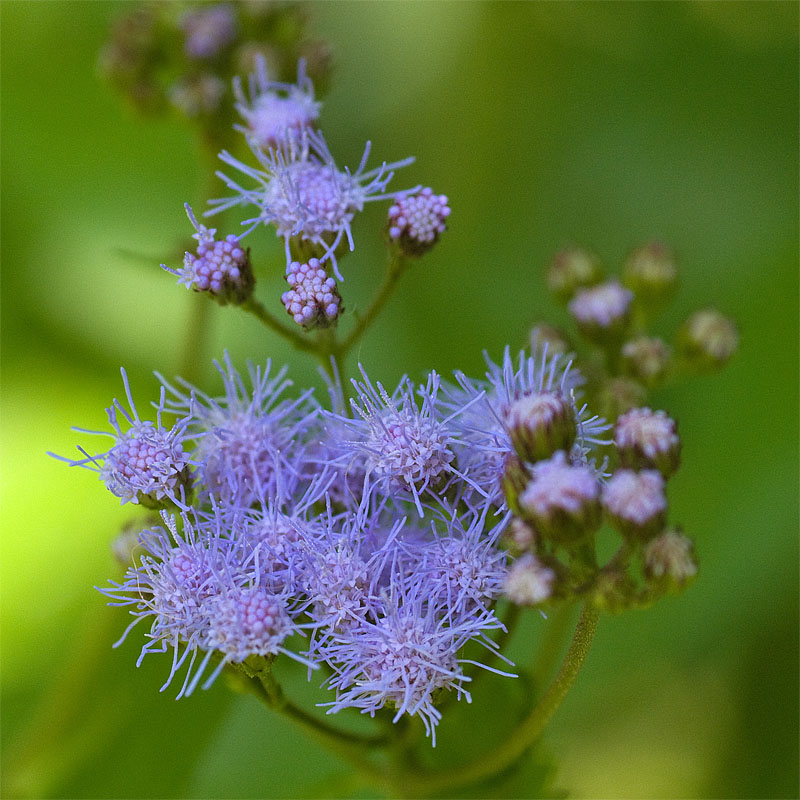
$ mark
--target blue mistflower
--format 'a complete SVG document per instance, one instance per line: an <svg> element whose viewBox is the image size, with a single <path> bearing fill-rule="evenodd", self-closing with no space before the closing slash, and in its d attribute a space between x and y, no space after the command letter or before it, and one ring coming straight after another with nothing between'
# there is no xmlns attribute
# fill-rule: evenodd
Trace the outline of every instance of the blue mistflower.
<svg viewBox="0 0 800 800"><path fill-rule="evenodd" d="M314 88L312 82L305 72L305 62L302 58L298 63L297 83L289 84L269 80L265 60L261 54L257 54L255 64L256 69L249 77L249 99L244 91L239 77L234 78L234 93L237 101L236 109L247 123L246 127L233 126L262 148L276 147L290 131L297 132L314 124L319 115L320 103L314 100Z"/></svg>
<svg viewBox="0 0 800 800"><path fill-rule="evenodd" d="M112 406L106 409L114 433L73 428L77 432L111 436L116 442L106 453L90 455L82 448L78 448L86 457L77 461L51 453L49 454L74 466L80 466L97 471L109 490L124 502L140 503L153 507L160 505L165 499L178 500L191 486L190 465L194 463L184 450L189 419L182 419L170 428L162 426L162 414L165 410L165 394L162 388L156 423L141 420L134 404L126 372L123 368L121 372L130 413L115 398ZM119 415L130 426L124 432Z"/></svg>
<svg viewBox="0 0 800 800"><path fill-rule="evenodd" d="M385 599L386 613L344 628L333 635L324 646L324 656L335 673L326 683L336 691L336 700L326 704L330 713L352 706L371 715L384 706L395 709L395 722L404 714L419 715L435 745L435 727L442 716L435 703L439 690L452 690L469 701L471 697L463 684L471 679L464 674L461 664L466 663L457 654L470 639L484 641L481 637L485 631L502 627L491 611L481 609L459 616L452 615L441 603L432 602L418 589L393 590Z"/></svg>
<svg viewBox="0 0 800 800"><path fill-rule="evenodd" d="M198 437L195 455L199 482L203 491L227 503L249 506L258 499L280 494L282 481L295 476L302 467L303 443L317 412L310 400L311 389L292 400L280 398L292 382L285 378L285 367L271 378L271 365L268 360L265 370L249 365L251 389L247 388L226 353L223 366L215 362L224 382L224 397L213 398L180 379L183 392L159 377L172 395L171 406L188 413L187 419Z"/></svg>
<svg viewBox="0 0 800 800"><path fill-rule="evenodd" d="M168 679L162 687L163 691L191 654L191 660L179 697L186 692L198 650L204 648L208 634L207 602L219 594L224 582L234 585L251 580L253 566L252 561L237 543L221 535L220 517L215 517L205 531L198 521L193 525L185 514L182 519L184 531L179 534L175 518L161 512L166 528L155 528L140 534L140 542L145 551L138 567L130 567L122 584L111 581L112 587L99 590L114 601L110 605L131 606L134 619L115 646L122 643L131 629L140 622L151 619L151 628L137 662L137 667L148 653L163 653L172 647L173 661Z"/></svg>
<svg viewBox="0 0 800 800"><path fill-rule="evenodd" d="M404 376L391 397L380 383L373 385L361 366L362 381L352 380L358 396L350 403L359 418L351 418L332 412L323 412L333 424L328 428L329 434L338 437L338 443L328 442L341 451L331 462L348 470L350 462L364 471L364 497L368 499L373 490L402 499L412 499L420 516L424 515L421 499L427 495L435 499L457 478L470 484L469 478L456 467L451 421L466 409L459 408L446 418L440 418L437 409L440 378L434 371L430 374L425 385L417 388Z"/></svg>
<svg viewBox="0 0 800 800"><path fill-rule="evenodd" d="M355 214L361 211L365 203L390 197L385 191L396 169L412 163L413 157L366 171L366 165L371 146L367 142L361 162L355 172L339 170L321 132L304 128L297 132L289 129L279 145L265 151L250 139L250 146L262 169L251 168L225 151L219 155L222 160L256 182L257 188L247 190L221 172L217 174L236 195L230 198L210 201L213 207L206 215L240 205L255 205L259 210L258 216L243 221L252 230L260 224L274 225L278 236L285 240L287 265L291 262L290 240L296 236L321 248L320 262L331 260L337 279L342 280L334 253L344 237L351 250L355 249L350 226Z"/></svg>
<svg viewBox="0 0 800 800"><path fill-rule="evenodd" d="M479 607L489 608L501 593L507 572L505 552L497 547L499 537L508 525L511 514L507 513L487 532L487 518L491 505L485 502L482 510L472 510L460 515L454 510L448 514L438 513L436 521L443 523L445 530L443 534L436 534L436 524L431 525L435 536L417 551L418 562L409 579L420 583L420 589L439 599L451 614L464 613Z"/></svg>
<svg viewBox="0 0 800 800"><path fill-rule="evenodd" d="M501 493L501 479L506 459L515 453L514 430L521 419L568 422L575 428L571 437L573 459L586 462L593 447L610 443L601 435L611 427L602 418L588 414L586 404L578 404L578 390L585 380L560 353L549 356L546 343L539 354L530 356L521 351L516 362L511 356L509 347L505 348L502 365L495 364L485 353L488 369L483 380L475 380L456 372L457 387L446 387L446 399L442 404L445 409L455 410L471 404L470 412L459 416L454 422L461 444L458 449L459 460L464 468L499 500ZM565 409L568 413L557 417L559 411Z"/></svg>

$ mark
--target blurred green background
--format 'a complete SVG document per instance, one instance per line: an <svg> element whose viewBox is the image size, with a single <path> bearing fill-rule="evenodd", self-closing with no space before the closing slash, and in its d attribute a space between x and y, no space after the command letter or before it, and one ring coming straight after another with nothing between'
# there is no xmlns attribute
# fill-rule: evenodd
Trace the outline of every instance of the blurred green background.
<svg viewBox="0 0 800 800"><path fill-rule="evenodd" d="M339 163L355 164L368 137L376 159L418 156L394 186L427 183L452 199L451 227L437 249L410 272L358 354L373 376L392 384L404 371L417 378L426 370L481 372L482 348L497 356L506 342L521 347L534 319L565 319L543 290L543 268L567 241L594 247L613 271L630 248L658 236L676 248L683 272L680 294L657 328L668 337L692 309L714 304L740 324L742 350L724 373L664 391L653 401L679 418L684 441L683 467L671 485L672 517L696 538L702 575L689 591L648 611L603 618L585 670L546 734L545 748L558 764L554 783L580 797L796 797L798 793L798 3L382 3L309 4L313 32L331 42L337 67L322 122ZM125 364L141 408L156 394L152 370L177 371L192 297L157 267L188 232L182 202L203 206L200 162L187 128L177 121L141 121L96 76L96 55L111 20L131 7L125 3L3 1L2 14L2 695L3 797L269 797L346 795L352 790L346 769L283 721L219 684L180 703L157 691L168 669L167 657L151 656L135 670L140 633L118 650L109 648L126 624L124 611L106 608L94 588L117 574L108 543L135 511L104 492L94 476L46 458L45 450L71 454L80 438L68 426L104 427L104 406L121 391L118 368ZM315 367L235 310L214 308L201 381L215 388L210 358L229 348L234 358L288 362L299 385L317 381ZM346 304L364 305L384 268L379 230L386 207L375 204L355 224L357 253L344 261ZM483 701L440 730L443 758L457 741L490 736L481 716L502 682L486 679ZM276 313L281 285L280 247L259 232L273 268L258 290ZM523 661L555 622L532 615L513 645ZM295 691L322 698L291 675Z"/></svg>

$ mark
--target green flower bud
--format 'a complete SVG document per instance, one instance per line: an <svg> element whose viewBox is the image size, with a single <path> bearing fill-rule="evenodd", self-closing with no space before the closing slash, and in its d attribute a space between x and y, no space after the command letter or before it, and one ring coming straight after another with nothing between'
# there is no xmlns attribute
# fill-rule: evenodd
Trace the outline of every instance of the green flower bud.
<svg viewBox="0 0 800 800"><path fill-rule="evenodd" d="M644 563L645 573L649 580L664 589L678 590L684 588L696 575L698 569L694 551L694 544L691 539L683 535L679 529L673 527L650 541L644 551Z"/></svg>
<svg viewBox="0 0 800 800"><path fill-rule="evenodd" d="M665 479L674 474L680 463L681 444L676 424L664 411L653 411L648 408L635 408L619 417L616 423L614 438L622 466L635 470L653 468L659 471Z"/></svg>
<svg viewBox="0 0 800 800"><path fill-rule="evenodd" d="M574 349L571 344L566 334L561 329L546 323L539 323L532 328L530 334L531 353L534 355L541 355L546 344L548 355L565 355Z"/></svg>
<svg viewBox="0 0 800 800"><path fill-rule="evenodd" d="M634 292L637 301L649 310L663 306L672 296L677 288L678 280L677 270L672 252L660 242L653 242L636 249L628 257L623 268L623 283Z"/></svg>
<svg viewBox="0 0 800 800"><path fill-rule="evenodd" d="M610 522L627 539L633 541L646 541L663 530L666 516L667 504L664 492L664 480L659 472L652 470L637 472L622 468L612 476L603 488L602 497L603 505Z"/></svg>
<svg viewBox="0 0 800 800"><path fill-rule="evenodd" d="M732 321L713 309L704 309L693 314L684 324L678 333L677 348L687 365L692 369L699 372L709 372L720 368L726 364L738 347L738 333Z"/></svg>
<svg viewBox="0 0 800 800"><path fill-rule="evenodd" d="M669 365L670 353L668 346L659 338L650 338L641 336L624 343L621 352L621 369L624 374L639 380L647 388L652 389L661 383L666 374Z"/></svg>
<svg viewBox="0 0 800 800"><path fill-rule="evenodd" d="M505 424L515 450L522 461L533 462L548 458L559 450L570 451L576 436L576 419L574 405L559 392L538 392L533 394L525 395L514 401L505 413Z"/></svg>
<svg viewBox="0 0 800 800"><path fill-rule="evenodd" d="M647 396L646 390L639 382L626 378L609 378L603 382L598 390L596 408L601 415L609 420L614 420L626 412L645 403Z"/></svg>
<svg viewBox="0 0 800 800"><path fill-rule="evenodd" d="M568 462L564 452L558 452L552 459L534 464L532 471L532 479L518 499L522 514L544 538L561 545L573 545L598 528L601 521L600 486L594 473L589 467L582 465L573 466Z"/></svg>
<svg viewBox="0 0 800 800"><path fill-rule="evenodd" d="M603 279L603 269L598 258L594 254L577 247L568 247L556 254L548 267L546 279L548 288L560 301L565 302L571 298L577 289L595 284Z"/></svg>

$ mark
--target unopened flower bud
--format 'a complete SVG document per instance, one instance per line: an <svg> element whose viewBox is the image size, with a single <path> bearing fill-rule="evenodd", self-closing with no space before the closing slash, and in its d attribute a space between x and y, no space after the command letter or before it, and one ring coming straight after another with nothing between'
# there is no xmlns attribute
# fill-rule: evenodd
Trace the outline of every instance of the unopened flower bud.
<svg viewBox="0 0 800 800"><path fill-rule="evenodd" d="M530 334L531 353L534 355L540 355L543 351L546 345L548 355L564 355L572 351L573 348L565 332L554 326L544 323L539 323L532 328Z"/></svg>
<svg viewBox="0 0 800 800"><path fill-rule="evenodd" d="M575 441L576 433L575 409L572 403L559 392L549 392L545 391L524 395L513 402L505 413L505 423L513 446L522 461L533 462L548 458L560 450L569 451Z"/></svg>
<svg viewBox="0 0 800 800"><path fill-rule="evenodd" d="M583 249L576 247L568 247L557 253L548 266L546 279L549 290L561 301L565 302L571 298L579 288L590 286L595 284L603 279L603 268L598 258L593 254Z"/></svg>
<svg viewBox="0 0 800 800"><path fill-rule="evenodd" d="M572 466L563 451L555 454L552 459L534 464L532 471L532 479L519 498L519 503L525 517L529 519L541 535L557 543L570 543L576 541L599 526L601 518L600 487L593 471L584 465Z"/></svg>
<svg viewBox="0 0 800 800"><path fill-rule="evenodd" d="M593 287L578 290L568 305L568 310L576 321L582 334L591 341L598 343L618 340L624 332L628 322L633 294L616 281L610 281Z"/></svg>
<svg viewBox="0 0 800 800"><path fill-rule="evenodd" d="M519 507L519 496L526 488L530 480L530 475L526 467L515 454L512 453L506 456L502 478L502 485L508 506L514 512L518 511Z"/></svg>
<svg viewBox="0 0 800 800"><path fill-rule="evenodd" d="M158 525L161 519L155 515L149 515L142 519L132 520L124 524L118 534L111 542L111 551L117 562L124 567L129 567L133 561L137 551L141 551L140 535L143 531Z"/></svg>
<svg viewBox="0 0 800 800"><path fill-rule="evenodd" d="M319 259L313 258L306 263L293 262L288 265L285 277L291 288L280 297L287 311L297 323L308 329L314 327L328 327L336 321L341 311L341 299L334 279L328 276Z"/></svg>
<svg viewBox="0 0 800 800"><path fill-rule="evenodd" d="M633 469L655 468L666 478L673 474L679 466L681 444L676 424L664 411L653 411L648 408L635 408L618 418L615 428L615 442L622 466Z"/></svg>
<svg viewBox="0 0 800 800"><path fill-rule="evenodd" d="M226 90L224 82L214 75L207 73L196 75L186 76L176 83L169 91L169 97L171 104L187 117L195 117L214 114L217 110Z"/></svg>
<svg viewBox="0 0 800 800"><path fill-rule="evenodd" d="M204 60L214 58L237 37L237 21L234 7L228 3L206 5L184 13L180 20L180 26L185 35L184 49L189 58Z"/></svg>
<svg viewBox="0 0 800 800"><path fill-rule="evenodd" d="M195 291L207 293L220 304L242 304L252 295L255 282L249 255L249 249L242 248L237 237L231 234L222 240L215 240L216 230L207 228L197 222L188 203L185 207L188 217L197 231L193 236L198 242L196 253L185 252L183 269L177 271L162 264L162 268L179 278L179 283Z"/></svg>
<svg viewBox="0 0 800 800"><path fill-rule="evenodd" d="M677 287L677 269L673 255L669 248L659 242L652 242L635 250L628 256L623 269L623 280L626 286L633 291L638 301L647 308L657 308L670 298Z"/></svg>
<svg viewBox="0 0 800 800"><path fill-rule="evenodd" d="M628 540L648 540L663 529L667 506L664 490L664 480L659 472L652 470L637 472L622 468L612 476L603 488L602 497L603 505L610 521Z"/></svg>
<svg viewBox="0 0 800 800"><path fill-rule="evenodd" d="M522 553L533 548L535 544L536 538L535 530L528 524L519 517L513 517L505 532L504 537L511 549L517 553Z"/></svg>
<svg viewBox="0 0 800 800"><path fill-rule="evenodd" d="M395 240L406 255L417 257L422 255L433 247L446 229L446 221L451 212L446 195L435 195L431 188L426 187L414 194L396 196L388 214L388 234L391 240Z"/></svg>
<svg viewBox="0 0 800 800"><path fill-rule="evenodd" d="M670 584L675 588L682 588L697 574L697 565L694 552L694 544L691 539L685 536L677 529L669 529L650 541L644 551L644 563L646 576L653 582Z"/></svg>
<svg viewBox="0 0 800 800"><path fill-rule="evenodd" d="M512 563L504 583L504 593L509 600L516 605L527 606L537 605L547 600L552 596L557 576L556 571L543 563L531 553L526 553Z"/></svg>
<svg viewBox="0 0 800 800"><path fill-rule="evenodd" d="M669 366L670 353L668 346L660 338L650 338L641 336L624 343L621 352L621 368L624 373L638 380L648 388L656 387L663 379Z"/></svg>
<svg viewBox="0 0 800 800"><path fill-rule="evenodd" d="M306 61L306 70L316 89L320 94L324 94L329 88L333 65L333 55L331 47L327 42L317 39L305 40L300 46L299 55Z"/></svg>
<svg viewBox="0 0 800 800"><path fill-rule="evenodd" d="M635 599L636 587L630 575L620 569L602 569L597 576L591 595L592 603L599 609L612 613L617 613L628 608Z"/></svg>
<svg viewBox="0 0 800 800"><path fill-rule="evenodd" d="M628 378L609 378L603 382L598 390L596 407L601 415L610 420L614 420L631 409L643 405L647 398L647 393L644 387L638 382Z"/></svg>
<svg viewBox="0 0 800 800"><path fill-rule="evenodd" d="M684 324L678 334L677 341L678 349L689 366L698 371L710 371L720 368L726 364L738 347L738 333L732 321L713 309L706 309L694 313Z"/></svg>

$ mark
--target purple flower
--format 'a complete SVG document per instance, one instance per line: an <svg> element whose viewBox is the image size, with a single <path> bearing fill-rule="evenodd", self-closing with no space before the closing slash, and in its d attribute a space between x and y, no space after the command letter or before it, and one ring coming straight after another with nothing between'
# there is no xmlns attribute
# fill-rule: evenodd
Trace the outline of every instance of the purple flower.
<svg viewBox="0 0 800 800"><path fill-rule="evenodd" d="M184 451L184 444L187 438L188 419L182 419L170 428L162 426L162 414L165 410L165 394L162 388L156 423L141 420L134 404L125 370L121 369L130 414L115 398L112 406L106 409L114 433L73 428L79 432L110 436L116 441L107 452L92 456L79 448L86 458L81 460L73 460L51 453L49 454L74 466L80 466L97 471L109 490L124 502L140 503L155 508L165 499L176 500L191 487L190 464L194 463ZM119 418L120 413L130 427L125 432Z"/></svg>
<svg viewBox="0 0 800 800"><path fill-rule="evenodd" d="M251 168L224 151L219 156L227 164L242 172L258 184L256 189L245 189L222 173L217 174L236 195L230 198L211 201L212 208L207 215L238 205L255 205L259 210L259 215L243 222L251 231L260 224L274 225L277 235L285 240L287 265L291 262L290 242L295 236L320 248L320 262L331 260L337 280L342 280L334 252L345 237L351 250L354 249L351 227L352 220L367 202L386 198L385 190L396 169L411 164L412 158L389 164L385 163L373 170L365 170L371 144L366 145L361 162L355 172L339 170L321 132L304 128L298 134L289 129L278 147L264 151L254 143L249 144L262 169Z"/></svg>
<svg viewBox="0 0 800 800"><path fill-rule="evenodd" d="M109 605L132 606L134 619L114 647L123 642L132 628L150 617L151 627L137 662L137 667L148 653L163 653L172 647L173 661L169 676L160 691L165 690L190 654L191 659L179 697L187 692L198 650L205 647L208 631L207 601L221 593L223 582L232 586L251 579L252 563L237 543L220 535L220 520L203 532L198 524L192 524L186 515L182 516L183 532L179 534L175 518L161 512L166 528L154 528L141 534L140 541L145 551L138 567L129 569L122 584L111 581L112 587L98 590L115 601Z"/></svg>
<svg viewBox="0 0 800 800"><path fill-rule="evenodd" d="M287 311L297 323L308 329L315 327L328 327L338 318L341 308L341 299L334 279L329 277L318 259L314 258L303 264L295 261L287 266L286 279L291 288L281 296L281 300Z"/></svg>
<svg viewBox="0 0 800 800"><path fill-rule="evenodd" d="M429 542L417 549L417 561L409 578L412 582L419 581L419 591L439 600L450 615L467 613L478 607L488 608L501 593L507 570L505 553L496 546L500 536L507 526L510 516L506 514L486 532L487 518L491 505L485 502L482 510L468 510L466 514L458 515L455 511L435 515L432 525L434 536ZM437 523L445 529L437 533Z"/></svg>
<svg viewBox="0 0 800 800"><path fill-rule="evenodd" d="M246 122L246 127L235 126L260 148L275 148L286 136L288 131L298 132L313 125L319 116L320 103L314 100L314 87L305 72L305 61L301 59L298 63L297 81L292 85L269 80L263 55L257 54L255 63L256 69L249 77L249 100L242 87L241 79L237 76L234 80L234 93L237 101L236 109Z"/></svg>
<svg viewBox="0 0 800 800"><path fill-rule="evenodd" d="M434 195L433 190L427 186L415 194L403 194L396 197L388 213L390 238L398 241L403 251L408 255L421 256L435 245L440 235L446 228L446 221L451 212L446 195Z"/></svg>
<svg viewBox="0 0 800 800"><path fill-rule="evenodd" d="M364 466L364 498L375 491L413 500L420 516L424 516L421 499L426 494L436 499L456 477L469 482L468 478L456 468L449 423L461 410L441 419L437 407L440 378L435 372L430 373L426 385L416 387L404 376L391 397L380 383L374 385L360 366L363 381L352 380L358 397L350 403L359 418L350 418L331 412L323 412L334 424L328 428L329 435L342 436L338 443L341 455L330 462L348 469L348 461ZM344 438L346 430L352 438Z"/></svg>
<svg viewBox="0 0 800 800"><path fill-rule="evenodd" d="M234 8L230 3L209 5L183 14L180 20L180 26L186 36L184 47L188 57L205 60L215 56L235 39L237 31L237 22Z"/></svg>
<svg viewBox="0 0 800 800"><path fill-rule="evenodd" d="M285 367L271 378L271 363L267 361L266 370L249 364L250 390L225 353L224 366L215 362L224 382L224 397L213 398L179 379L179 383L189 394L180 391L158 376L173 396L172 406L189 412L188 420L197 434L197 447L194 455L198 465L198 481L204 493L213 495L226 503L250 506L254 501L281 494L283 481L295 479L303 463L304 441L317 412L310 400L311 390L307 390L294 400L280 398L292 382L285 379Z"/></svg>
<svg viewBox="0 0 800 800"><path fill-rule="evenodd" d="M179 278L178 283L199 292L207 292L222 304L228 303L241 304L252 294L255 282L249 255L249 249L242 248L237 237L231 234L223 240L216 241L214 237L216 230L198 224L190 206L185 204L186 212L196 231L193 236L198 242L196 255L186 251L182 270L174 270L162 264L162 268Z"/></svg>
<svg viewBox="0 0 800 800"><path fill-rule="evenodd" d="M471 697L463 684L471 679L463 674L462 663L476 663L458 658L458 652L472 638L485 643L481 636L487 630L503 627L492 613L482 609L459 618L447 614L446 609L414 590L393 590L386 598L386 613L337 631L325 645L324 654L335 674L326 682L336 691L336 700L326 704L330 714L351 706L372 715L386 705L395 710L395 722L404 714L419 715L435 746L435 726L442 717L433 699L438 690L451 690L470 701Z"/></svg>

